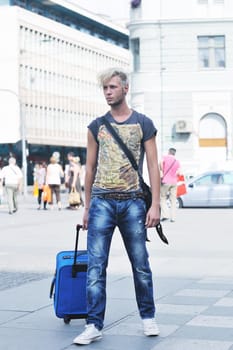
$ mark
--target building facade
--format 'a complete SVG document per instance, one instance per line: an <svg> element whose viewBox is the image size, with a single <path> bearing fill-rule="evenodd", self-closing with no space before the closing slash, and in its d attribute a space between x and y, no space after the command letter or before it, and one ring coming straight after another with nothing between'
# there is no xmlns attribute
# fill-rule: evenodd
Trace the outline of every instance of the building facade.
<svg viewBox="0 0 233 350"><path fill-rule="evenodd" d="M133 66L131 90L131 100L132 106L144 112L152 117L159 130L158 135L159 155L166 153L169 147L173 145L177 150L177 156L182 162L184 171L191 175L210 168L230 167L232 162L233 120L233 82L231 78L233 74L233 2L229 0L156 0L142 0L132 2L129 27L130 37L130 47L133 57Z"/></svg>
<svg viewBox="0 0 233 350"><path fill-rule="evenodd" d="M130 58L128 47L128 31L111 23L94 16L65 1L28 1L4 1L4 6L0 7L0 74L1 78L0 87L0 117L3 127L0 131L0 156L9 155L9 152L15 153L20 162L22 151L25 162L29 165L40 160L47 161L54 151L58 151L64 161L68 151L73 150L81 157L81 161L85 164L85 156L87 125L95 118L105 112L106 104L101 90L97 83L97 73L110 66L121 66L128 70Z"/></svg>

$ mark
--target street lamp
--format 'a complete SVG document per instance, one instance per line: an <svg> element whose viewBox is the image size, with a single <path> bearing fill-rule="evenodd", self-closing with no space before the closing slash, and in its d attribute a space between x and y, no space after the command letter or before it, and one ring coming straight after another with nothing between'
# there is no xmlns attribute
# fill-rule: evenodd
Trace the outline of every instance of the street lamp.
<svg viewBox="0 0 233 350"><path fill-rule="evenodd" d="M160 59L160 126L161 132L160 130L161 137L160 135L161 146L160 144L161 150L161 154L163 154L164 150L164 79L163 72L165 69L163 66L163 42L162 23L162 0L160 0L159 20L159 39Z"/></svg>
<svg viewBox="0 0 233 350"><path fill-rule="evenodd" d="M22 109L22 105L20 101L19 95L14 91L10 89L0 88L0 91L10 93L16 97L19 106L20 120L20 129L22 148L22 158L23 178L23 193L26 198L27 195L27 158L26 141L25 124L24 115Z"/></svg>

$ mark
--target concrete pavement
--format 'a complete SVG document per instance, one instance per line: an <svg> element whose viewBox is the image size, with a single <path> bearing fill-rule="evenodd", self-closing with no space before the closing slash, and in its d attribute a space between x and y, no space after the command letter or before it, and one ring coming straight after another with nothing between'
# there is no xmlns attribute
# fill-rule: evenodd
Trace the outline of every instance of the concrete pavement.
<svg viewBox="0 0 233 350"><path fill-rule="evenodd" d="M232 215L232 210L223 211L217 210L200 212L193 210L179 210L176 224L164 223L164 230L169 239L170 245L166 246L150 231L151 242L148 246L151 257L151 263L154 274L154 282L157 310L157 320L162 334L157 337L145 337L142 332L141 322L138 316L131 275L126 256L122 254L122 246L117 244L117 238L113 241L112 254L110 258L107 290L108 298L103 340L84 347L88 349L115 350L120 348L138 350L233 350L233 315L232 242L229 225ZM55 260L55 251L70 249L73 236L69 232L81 218L82 212L72 213L67 210L49 212L38 212L32 197L26 200L21 199L19 212L13 216L8 216L4 204L0 209L1 250L0 255L0 271L13 280L21 274L25 274L25 280L13 285L9 283L0 292L0 350L40 350L44 349L55 350L74 349L80 346L72 345L72 339L83 330L84 320L73 320L67 325L55 316L51 299L49 299L49 292ZM206 224L211 217L213 222L210 231L206 233ZM222 223L221 240L219 236L218 220ZM83 234L80 244L84 244L85 238ZM201 232L197 232L197 228L201 225ZM34 244L34 252L27 254L28 250L33 250ZM195 217L199 217L199 225ZM64 227L68 228L64 235ZM225 218L220 220L217 215ZM188 244L192 237L192 244ZM46 226L49 231L45 232ZM192 235L187 234L190 230ZM53 227L55 232L51 232ZM220 242L224 242L220 247Z"/></svg>
<svg viewBox="0 0 233 350"><path fill-rule="evenodd" d="M142 332L141 324L136 307L131 277L121 275L108 278L108 301L103 340L86 346L87 349L118 350L122 348L136 350L210 350L228 350L233 349L233 279L210 278L198 279L157 278L155 282L156 292L157 319L161 332L160 337L145 337ZM29 349L42 350L46 349L55 350L73 349L78 346L72 344L72 340L83 328L85 320L72 320L68 326L62 320L55 317L51 300L48 298L51 278L39 280L0 292L0 350L22 350Z"/></svg>

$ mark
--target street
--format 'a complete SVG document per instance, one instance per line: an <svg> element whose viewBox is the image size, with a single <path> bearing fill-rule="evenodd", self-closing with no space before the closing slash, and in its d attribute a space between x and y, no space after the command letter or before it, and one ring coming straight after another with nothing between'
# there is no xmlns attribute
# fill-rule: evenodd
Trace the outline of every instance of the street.
<svg viewBox="0 0 233 350"><path fill-rule="evenodd" d="M232 220L232 209L178 209L176 223L164 222L163 227L169 242L168 246L161 241L154 229L150 229L148 247L153 275L156 304L156 317L161 333L159 337L144 337L135 299L131 270L117 229L114 236L108 270L107 291L108 297L103 340L85 348L95 350L116 350L120 348L139 350L180 350L184 349L195 350L232 350L233 345L232 308L233 304L232 291L233 260L232 255L233 238L231 226ZM49 291L55 268L55 254L62 250L73 250L74 246L76 224L81 222L83 208L76 211L67 210L67 193L62 193L63 210L37 210L36 199L30 194L26 199L20 198L19 212L10 216L4 202L0 209L0 295L0 334L1 342L0 349L18 350L29 349L41 350L47 348L54 350L74 349L72 339L83 330L84 320L72 320L68 326L60 319L55 316L52 299L49 299ZM79 248L85 249L86 241L86 232L81 231Z"/></svg>
<svg viewBox="0 0 233 350"><path fill-rule="evenodd" d="M165 245L158 237L155 229L149 229L149 237L151 241L148 246L153 273L157 276L168 276L201 278L206 276L229 277L233 275L233 267L232 248L233 244L232 223L232 209L178 209L176 223L167 222L163 223L164 232L168 238L169 246ZM47 211L37 210L36 200L30 193L26 199L20 198L19 211L11 217L4 202L0 207L0 244L1 248L0 255L0 271L13 273L18 272L30 275L30 273L49 275L53 273L55 268L55 257L57 252L61 250L70 250L74 249L75 229L76 224L82 222L82 207L77 211L66 210L67 193L62 193L63 208L60 212L56 209ZM118 232L116 231L113 239L108 270L110 274L131 273L130 267ZM85 249L86 231L81 231L80 240L80 248Z"/></svg>

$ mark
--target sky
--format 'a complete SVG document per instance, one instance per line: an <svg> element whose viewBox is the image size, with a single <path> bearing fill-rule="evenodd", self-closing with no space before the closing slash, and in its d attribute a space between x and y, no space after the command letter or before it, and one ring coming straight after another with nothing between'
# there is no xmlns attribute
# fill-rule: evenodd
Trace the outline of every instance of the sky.
<svg viewBox="0 0 233 350"><path fill-rule="evenodd" d="M123 20L127 21L129 17L130 4L130 0L116 0L118 1L110 0L72 0L73 2L77 4L81 7L96 14L99 14L109 16L111 19L116 20Z"/></svg>

